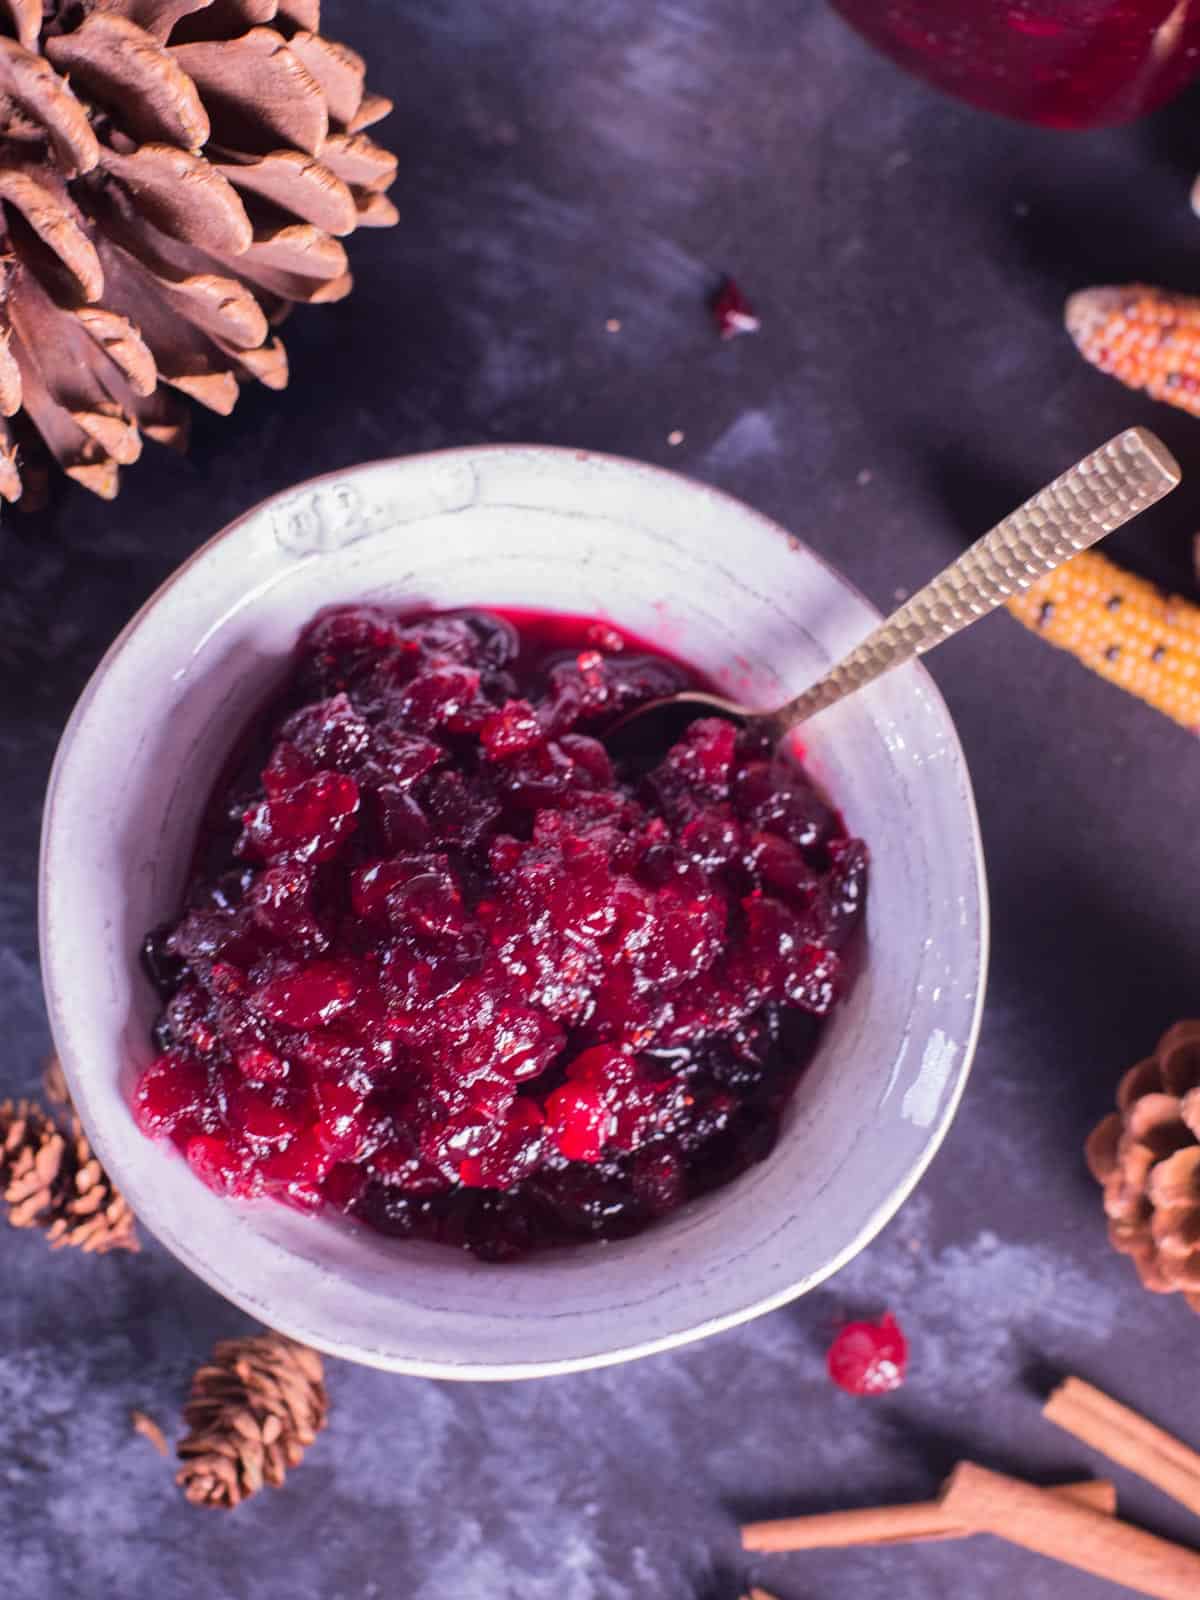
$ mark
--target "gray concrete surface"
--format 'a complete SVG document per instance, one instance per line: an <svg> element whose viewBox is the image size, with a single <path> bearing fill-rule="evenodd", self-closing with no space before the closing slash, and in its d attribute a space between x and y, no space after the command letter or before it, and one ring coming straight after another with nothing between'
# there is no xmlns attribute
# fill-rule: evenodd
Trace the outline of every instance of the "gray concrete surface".
<svg viewBox="0 0 1200 1600"><path fill-rule="evenodd" d="M402 154L400 229L355 239L356 296L290 322L291 390L247 394L230 422L201 416L187 462L151 452L110 508L70 489L45 516L0 523L0 1094L33 1090L47 1041L36 963L34 878L40 799L61 725L103 648L168 571L234 513L297 478L373 456L480 440L540 440L638 455L718 484L792 526L882 605L915 585L1033 488L1121 425L1149 421L1179 451L1191 483L1116 545L1137 570L1190 590L1190 535L1200 523L1200 422L1138 400L1076 359L1058 324L1064 293L1085 283L1146 278L1200 285L1200 225L1186 208L1200 147L1195 98L1134 129L1066 138L997 122L934 97L876 57L814 0L505 0L326 0L326 30L371 54L373 84L399 103L383 134ZM962 1115L918 1194L879 1240L822 1292L743 1329L628 1368L522 1386L446 1386L333 1367L333 1423L290 1484L226 1518L190 1509L126 1414L138 1405L172 1428L191 1369L243 1321L152 1244L137 1258L51 1257L34 1237L0 1234L0 1510L6 1590L30 1600L735 1600L752 1571L736 1549L737 1518L926 1495L959 1453L1051 1478L1092 1469L1094 1459L1039 1421L1036 1393L1048 1374L1073 1368L1200 1441L1199 1324L1182 1305L1146 1296L1108 1246L1079 1148L1124 1068L1199 1002L1200 840L1196 825L1197 743L999 616L938 653L932 664L960 727L979 793L994 899L994 970L982 1045ZM782 1600L1098 1599L1118 1591L983 1539L972 1544L762 1560L752 1573ZM891 1306L914 1345L910 1382L892 1398L855 1402L827 1384L822 1353L838 1316ZM765 322L761 336L721 345L705 317L704 297L722 271L737 274ZM1122 1504L1149 1527L1187 1536L1188 1516L1122 1474Z"/></svg>

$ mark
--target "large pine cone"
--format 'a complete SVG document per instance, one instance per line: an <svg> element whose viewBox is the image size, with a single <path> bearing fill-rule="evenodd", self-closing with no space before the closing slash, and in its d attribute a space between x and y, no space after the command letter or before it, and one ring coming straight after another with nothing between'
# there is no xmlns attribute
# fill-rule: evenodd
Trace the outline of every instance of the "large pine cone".
<svg viewBox="0 0 1200 1600"><path fill-rule="evenodd" d="M117 492L118 467L138 458L143 436L183 446L188 414L176 390L225 415L235 404L240 379L255 378L276 389L287 382L286 352L270 330L293 302L320 303L342 298L352 285L341 237L362 225L390 225L397 214L385 194L397 162L362 131L390 111L390 101L365 92L363 59L319 34L319 0L0 0L0 375L0 449L0 496L14 501L47 451L69 475L108 499Z"/></svg>
<svg viewBox="0 0 1200 1600"><path fill-rule="evenodd" d="M1161 1038L1154 1054L1127 1072L1118 1089L1118 1112L1106 1118L1091 1134L1086 1151L1089 1167L1103 1187L1110 1239L1115 1249L1131 1257L1145 1288L1158 1293L1182 1292L1192 1309L1200 1312L1200 1020L1177 1023Z"/></svg>

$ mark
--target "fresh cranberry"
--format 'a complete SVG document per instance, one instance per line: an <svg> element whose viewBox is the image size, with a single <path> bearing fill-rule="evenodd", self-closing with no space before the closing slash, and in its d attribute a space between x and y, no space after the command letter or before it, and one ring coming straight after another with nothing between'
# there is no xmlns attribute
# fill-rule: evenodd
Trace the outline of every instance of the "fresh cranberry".
<svg viewBox="0 0 1200 1600"><path fill-rule="evenodd" d="M244 775L215 797L209 814L242 824L240 837L217 825L200 840L186 910L147 941L147 965L166 1004L154 1032L160 1051L137 1084L133 1112L146 1134L172 1139L205 1184L231 1197L269 1196L307 1211L329 1205L394 1236L427 1238L495 1261L584 1238L621 1238L765 1157L775 1140L781 1109L845 983L840 952L863 913L868 857L800 768L775 761L768 743L722 718L697 720L680 739L616 768L602 740L609 722L628 708L697 680L600 622L461 614L403 619L379 608L345 607L319 618L302 636L293 678L244 747L263 752L257 786Z"/></svg>
<svg viewBox="0 0 1200 1600"><path fill-rule="evenodd" d="M904 1383L908 1359L908 1342L894 1317L889 1311L876 1323L865 1321L848 1323L841 1328L828 1352L827 1363L830 1377L839 1386L855 1396L885 1393L899 1388Z"/></svg>

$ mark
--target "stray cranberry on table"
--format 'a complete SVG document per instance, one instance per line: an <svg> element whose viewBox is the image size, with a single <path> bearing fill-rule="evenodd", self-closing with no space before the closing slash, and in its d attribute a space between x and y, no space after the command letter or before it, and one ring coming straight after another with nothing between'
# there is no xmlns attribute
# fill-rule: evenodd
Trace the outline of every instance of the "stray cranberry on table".
<svg viewBox="0 0 1200 1600"><path fill-rule="evenodd" d="M727 275L721 282L711 302L713 315L722 339L728 340L744 334L754 333L760 330L761 322L734 279Z"/></svg>
<svg viewBox="0 0 1200 1600"><path fill-rule="evenodd" d="M840 1330L827 1353L828 1373L835 1384L854 1395L870 1395L886 1393L900 1388L905 1379L908 1360L908 1342L894 1316L889 1311L877 1322L859 1321L846 1324Z"/></svg>

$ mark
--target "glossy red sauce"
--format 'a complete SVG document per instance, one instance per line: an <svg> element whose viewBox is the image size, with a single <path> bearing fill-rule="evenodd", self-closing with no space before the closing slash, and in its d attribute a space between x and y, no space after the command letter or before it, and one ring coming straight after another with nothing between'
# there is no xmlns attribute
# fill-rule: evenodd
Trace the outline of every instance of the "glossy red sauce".
<svg viewBox="0 0 1200 1600"><path fill-rule="evenodd" d="M354 606L322 614L301 636L287 687L256 723L219 786L198 843L193 879L177 920L147 938L146 963L164 998L155 1058L136 1090L136 1115L147 1134L171 1138L203 1181L234 1197L270 1196L304 1208L333 1206L388 1234L429 1238L502 1260L545 1246L629 1234L765 1156L776 1137L779 1115L845 982L841 954L862 912L867 853L798 766L774 760L758 737L718 718L695 721L679 741L615 767L600 737L616 715L700 679L609 624L576 617L470 612L419 617Z"/></svg>

